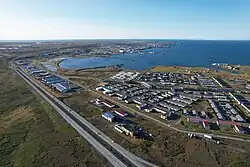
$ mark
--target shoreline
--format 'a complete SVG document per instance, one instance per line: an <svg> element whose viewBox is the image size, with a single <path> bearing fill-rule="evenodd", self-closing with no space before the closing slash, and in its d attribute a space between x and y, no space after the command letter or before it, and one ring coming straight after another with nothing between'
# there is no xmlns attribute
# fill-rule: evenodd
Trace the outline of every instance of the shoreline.
<svg viewBox="0 0 250 167"><path fill-rule="evenodd" d="M137 52L131 52L133 53L127 52L120 52L104 55L103 54L97 55L84 55L74 56L68 57L64 59L57 62L56 63L55 65L57 69L65 69L67 68L64 68L60 67L60 63L70 58L77 58L81 59L94 58L94 57L99 58L107 58L111 57L115 55L119 55L132 54L153 54L155 53L151 53L147 50L153 49L166 48L170 48L173 46L167 47L167 46L165 47L152 47L146 48L142 50ZM102 68L101 65L100 67L86 68L74 68L75 70L82 69L87 69ZM120 64L113 64L115 65L111 65L113 66L122 65ZM70 70L70 69L66 69L68 70Z"/></svg>
<svg viewBox="0 0 250 167"><path fill-rule="evenodd" d="M151 71L158 68L158 69L160 68L164 69L165 68L185 69L189 70L190 69L194 69L206 71L210 71L225 72L235 74L241 74L240 70L234 71L236 70L230 71L232 70L227 70L223 68L213 66L212 64L209 66L194 66L170 65L156 65L146 69L140 70L133 69L129 69L125 68L125 69L122 68L123 64L118 64L107 66L101 66L89 68L64 68L60 66L60 63L68 59L69 58L65 58L65 59L60 60L55 63L55 65L57 69L66 70L73 70L77 71L84 70L92 70L104 68L111 68L109 67L119 68L124 70L141 71ZM71 58L73 57L68 57Z"/></svg>

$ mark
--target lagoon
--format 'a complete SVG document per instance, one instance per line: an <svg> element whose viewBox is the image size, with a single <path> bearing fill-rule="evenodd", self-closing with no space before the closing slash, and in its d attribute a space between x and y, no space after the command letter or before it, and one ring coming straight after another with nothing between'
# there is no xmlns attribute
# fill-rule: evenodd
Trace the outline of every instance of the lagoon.
<svg viewBox="0 0 250 167"><path fill-rule="evenodd" d="M171 66L190 66L207 67L211 67L211 63L226 63L233 64L250 65L250 41L197 41L199 40L191 41L193 40L182 41L178 40L173 42L178 42L178 44L170 48L155 48L148 50L143 54L131 53L119 54L113 55L109 57L101 57L79 58L68 58L64 60L60 63L60 67L67 69L75 69L94 68L122 64L122 67L126 69L139 70L143 70L151 68L158 65ZM149 52L154 52L154 54L150 54Z"/></svg>

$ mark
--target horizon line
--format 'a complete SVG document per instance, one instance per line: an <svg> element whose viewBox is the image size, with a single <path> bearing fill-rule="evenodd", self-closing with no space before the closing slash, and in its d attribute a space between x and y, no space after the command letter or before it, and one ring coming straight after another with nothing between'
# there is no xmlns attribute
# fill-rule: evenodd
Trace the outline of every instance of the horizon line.
<svg viewBox="0 0 250 167"><path fill-rule="evenodd" d="M0 40L0 42L20 42L24 41L32 42L49 41L81 41L88 40L92 41L99 40L105 41L106 40L174 40L191 41L250 41L250 39L202 39L196 38L192 39L184 38L185 39L177 38L71 38L67 39L20 39Z"/></svg>

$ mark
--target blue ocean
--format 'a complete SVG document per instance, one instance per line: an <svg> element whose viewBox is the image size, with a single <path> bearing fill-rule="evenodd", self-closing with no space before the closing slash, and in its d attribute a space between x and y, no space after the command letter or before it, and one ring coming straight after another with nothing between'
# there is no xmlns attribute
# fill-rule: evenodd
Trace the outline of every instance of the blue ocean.
<svg viewBox="0 0 250 167"><path fill-rule="evenodd" d="M190 66L207 67L211 67L211 63L225 63L245 65L250 65L250 41L212 41L206 40L202 41L196 40L186 40L182 41L178 40L176 45L170 48L155 48L147 50L144 54L135 54L129 53L114 55L110 57L105 58L101 57L81 58L71 58L67 59L60 63L60 67L68 69L76 69L91 68L107 66L122 64L122 67L126 69L143 70L151 68L158 65L173 66L173 65L180 66ZM150 54L149 52L154 52L154 54Z"/></svg>

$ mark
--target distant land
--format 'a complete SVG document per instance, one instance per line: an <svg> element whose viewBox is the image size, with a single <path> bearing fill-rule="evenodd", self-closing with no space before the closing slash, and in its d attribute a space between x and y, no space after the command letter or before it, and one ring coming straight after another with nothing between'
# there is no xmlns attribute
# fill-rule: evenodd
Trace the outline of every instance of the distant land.
<svg viewBox="0 0 250 167"><path fill-rule="evenodd" d="M153 48L149 50L143 54L133 53L125 53L124 55L118 54L113 55L107 58L97 58L99 57L84 59L78 59L72 58L64 60L60 65L64 68L71 68L78 69L95 67L102 66L108 66L112 65L123 64L123 68L128 69L139 70L143 70L151 68L154 66L161 65L174 66L172 65L181 66L187 66L210 67L214 63L226 63L233 64L250 65L249 52L250 54L250 41L218 41L204 40L200 41L196 40L177 40L179 41L172 41L182 43L170 48ZM151 55L149 52L155 53Z"/></svg>

